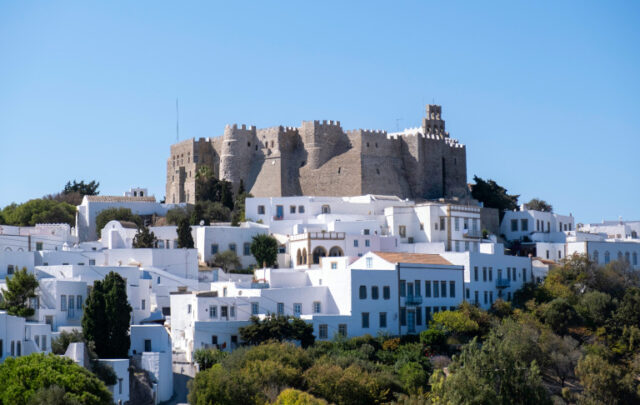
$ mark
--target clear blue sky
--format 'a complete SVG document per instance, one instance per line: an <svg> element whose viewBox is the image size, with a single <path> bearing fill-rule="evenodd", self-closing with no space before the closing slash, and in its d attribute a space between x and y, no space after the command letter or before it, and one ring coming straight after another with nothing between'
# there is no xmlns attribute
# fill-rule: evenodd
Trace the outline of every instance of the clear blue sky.
<svg viewBox="0 0 640 405"><path fill-rule="evenodd" d="M395 129L398 118L402 127L419 126L425 103L440 103L451 135L467 145L468 177L493 178L526 201L536 196L551 202L558 213L573 213L577 221L590 222L608 218L640 219L640 2L577 2L425 2L268 1L244 2L39 2L0 0L0 206L60 191L67 179L99 180L101 194L120 194L131 186L145 186L160 199L164 196L165 168L170 144L175 141L175 98L180 97L180 139L221 135L226 123L245 123L259 126L298 125L302 120L339 119L345 128Z"/></svg>

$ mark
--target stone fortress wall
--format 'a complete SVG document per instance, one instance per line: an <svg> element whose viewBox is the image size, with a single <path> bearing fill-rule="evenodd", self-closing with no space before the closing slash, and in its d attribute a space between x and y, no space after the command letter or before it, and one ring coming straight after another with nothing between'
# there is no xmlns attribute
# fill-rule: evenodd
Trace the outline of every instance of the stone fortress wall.
<svg viewBox="0 0 640 405"><path fill-rule="evenodd" d="M214 138L189 139L172 145L167 167L166 199L168 203L195 202L195 174L201 166L209 167L217 177L231 181L236 189L242 179L246 189L257 197L305 195L330 196L349 196L367 194L394 195L415 200L466 196L466 148L445 131L445 122L441 116L441 105L427 105L426 114L421 126L394 133L384 131L359 129L345 132L338 121L303 121L300 127L285 127L281 126L259 129L254 126L227 125L222 136Z"/></svg>

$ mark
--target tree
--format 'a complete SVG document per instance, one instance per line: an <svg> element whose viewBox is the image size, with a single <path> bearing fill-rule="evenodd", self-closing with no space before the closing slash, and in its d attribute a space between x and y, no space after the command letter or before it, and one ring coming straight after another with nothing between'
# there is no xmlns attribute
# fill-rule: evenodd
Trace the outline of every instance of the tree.
<svg viewBox="0 0 640 405"><path fill-rule="evenodd" d="M504 320L500 326L490 332L483 344L479 345L476 338L464 346L459 356L455 356L449 367L450 374L443 382L441 377L432 376L432 393L442 403L469 404L512 404L515 398L521 404L550 404L551 400L543 386L539 364L542 354L536 342L539 336L538 332L532 326L519 324L511 320Z"/></svg>
<svg viewBox="0 0 640 405"><path fill-rule="evenodd" d="M186 248L190 249L194 248L194 241L191 232L191 228L188 221L184 218L180 220L180 221L177 227L178 243L178 248Z"/></svg>
<svg viewBox="0 0 640 405"><path fill-rule="evenodd" d="M100 358L127 358L130 345L129 327L130 323L130 316L132 309L127 299L125 280L118 273L110 272L103 281L96 281L86 301L82 322L83 331L86 339L94 343L96 352Z"/></svg>
<svg viewBox="0 0 640 405"><path fill-rule="evenodd" d="M227 272L241 269L242 266L239 258L235 252L230 250L217 253L213 258L210 263L212 267L218 267L222 268L224 272Z"/></svg>
<svg viewBox="0 0 640 405"><path fill-rule="evenodd" d="M536 198L532 198L529 202L524 204L525 208L528 210L540 211L547 212L553 212L553 208L552 205L541 199Z"/></svg>
<svg viewBox="0 0 640 405"><path fill-rule="evenodd" d="M477 176L474 176L474 183L471 192L473 198L483 203L485 207L494 208L499 209L500 221L504 215L504 211L517 209L518 205L518 199L519 195L511 195L507 194L507 190L503 187L499 185L494 181L490 179L486 181Z"/></svg>
<svg viewBox="0 0 640 405"><path fill-rule="evenodd" d="M62 331L57 338L53 338L51 341L51 349L52 353L59 355L65 354L69 344L76 342L84 342L84 337L82 333L75 329L70 332Z"/></svg>
<svg viewBox="0 0 640 405"><path fill-rule="evenodd" d="M148 227L144 226L140 228L135 236L132 244L133 248L154 248L157 242L157 239L154 233L150 231Z"/></svg>
<svg viewBox="0 0 640 405"><path fill-rule="evenodd" d="M16 271L12 277L6 277L7 290L2 289L2 295L3 299L0 304L0 308L7 310L9 314L22 317L29 317L36 313L34 309L29 307L29 299L37 297L36 290L38 287L38 282L35 276L28 273L26 268Z"/></svg>
<svg viewBox="0 0 640 405"><path fill-rule="evenodd" d="M0 403L7 404L26 405L32 397L41 397L43 393L36 394L39 390L46 389L52 386L57 386L64 390L64 399L66 404L75 402L89 405L112 404L112 396L105 384L89 371L76 364L70 359L50 354L36 353L15 358L9 357L0 366Z"/></svg>
<svg viewBox="0 0 640 405"><path fill-rule="evenodd" d="M178 225L182 219L186 219L188 222L191 217L193 210L190 205L186 207L181 207L173 208L167 211L166 220L167 224L172 225Z"/></svg>
<svg viewBox="0 0 640 405"><path fill-rule="evenodd" d="M637 403L640 399L633 389L633 376L625 373L623 368L610 363L604 358L596 354L588 354L578 362L575 372L584 388L582 397L587 400L585 403L618 404L626 404Z"/></svg>
<svg viewBox="0 0 640 405"><path fill-rule="evenodd" d="M277 241L273 236L265 234L259 234L252 237L252 243L250 249L252 254L256 260L257 266L272 267L277 263L278 245Z"/></svg>
<svg viewBox="0 0 640 405"><path fill-rule="evenodd" d="M317 398L310 394L293 388L289 388L282 391L278 396L276 400L272 405L327 405L328 403L324 399Z"/></svg>
<svg viewBox="0 0 640 405"><path fill-rule="evenodd" d="M125 221L133 222L139 227L143 226L143 222L141 217L132 213L131 209L127 208L109 208L100 212L96 217L96 231L98 236L100 236L100 232L108 222L112 220Z"/></svg>
<svg viewBox="0 0 640 405"><path fill-rule="evenodd" d="M74 226L75 220L76 207L67 203L46 199L33 199L19 205L14 203L7 206L2 210L3 221L8 225L19 226L33 226L38 223L65 223Z"/></svg>
<svg viewBox="0 0 640 405"><path fill-rule="evenodd" d="M542 315L545 323L551 327L553 331L561 335L565 334L570 326L574 326L578 318L577 314L572 305L562 298L556 298L548 304L544 310Z"/></svg>
<svg viewBox="0 0 640 405"><path fill-rule="evenodd" d="M88 195L92 196L95 195L99 195L98 186L99 188L100 183L93 180L89 183L85 183L84 180L80 181L79 183L73 180L73 185L71 182L67 182L63 190L63 194L68 194L76 192L82 195Z"/></svg>
<svg viewBox="0 0 640 405"><path fill-rule="evenodd" d="M202 371L212 367L212 366L221 362L229 353L216 349L201 348L194 351L194 360L199 366L199 370Z"/></svg>
<svg viewBox="0 0 640 405"><path fill-rule="evenodd" d="M574 371L579 359L583 356L579 346L579 342L569 336L561 337L551 332L546 332L541 335L540 346L545 356L544 367L553 375L559 379L562 387L564 387L566 379L574 375Z"/></svg>
<svg viewBox="0 0 640 405"><path fill-rule="evenodd" d="M240 335L243 342L252 345L257 345L270 340L285 341L295 340L300 341L301 346L305 348L313 344L315 338L313 335L313 326L298 318L271 314L263 320L254 316L250 318L250 325L240 328Z"/></svg>

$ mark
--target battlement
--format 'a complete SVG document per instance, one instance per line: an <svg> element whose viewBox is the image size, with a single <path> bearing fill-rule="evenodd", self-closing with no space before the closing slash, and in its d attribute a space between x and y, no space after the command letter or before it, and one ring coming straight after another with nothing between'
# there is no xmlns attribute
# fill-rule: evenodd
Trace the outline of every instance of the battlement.
<svg viewBox="0 0 640 405"><path fill-rule="evenodd" d="M318 121L320 120L314 120L313 122L313 126L322 128L323 127L334 127L341 128L341 124L340 121L326 120ZM311 121L303 121L303 126Z"/></svg>

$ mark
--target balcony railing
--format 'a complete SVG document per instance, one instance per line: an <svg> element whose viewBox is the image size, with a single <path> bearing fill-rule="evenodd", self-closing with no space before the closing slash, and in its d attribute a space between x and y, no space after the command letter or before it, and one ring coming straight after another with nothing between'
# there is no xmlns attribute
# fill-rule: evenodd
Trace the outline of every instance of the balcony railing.
<svg viewBox="0 0 640 405"><path fill-rule="evenodd" d="M290 236L290 241L304 240L308 239L315 240L344 240L346 236L345 232L306 232L308 233L303 233Z"/></svg>
<svg viewBox="0 0 640 405"><path fill-rule="evenodd" d="M405 305L410 306L414 306L421 305L422 303L422 296L416 295L408 295L405 299Z"/></svg>
<svg viewBox="0 0 640 405"><path fill-rule="evenodd" d="M496 288L501 289L510 287L510 283L511 281L509 279L499 278L497 279L496 280Z"/></svg>
<svg viewBox="0 0 640 405"><path fill-rule="evenodd" d="M481 238L482 236L482 232L481 230L473 229L466 229L468 230L464 230L463 234L465 237L474 238Z"/></svg>

